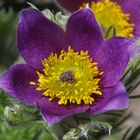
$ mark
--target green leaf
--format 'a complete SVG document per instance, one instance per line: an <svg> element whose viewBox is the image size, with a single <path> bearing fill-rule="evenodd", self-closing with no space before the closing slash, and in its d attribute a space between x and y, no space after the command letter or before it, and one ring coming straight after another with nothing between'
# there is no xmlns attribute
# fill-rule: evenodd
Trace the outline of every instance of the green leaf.
<svg viewBox="0 0 140 140"><path fill-rule="evenodd" d="M125 133L122 139L123 140L128 140L126 138L128 135L131 129L132 128L128 128L128 129Z"/></svg>
<svg viewBox="0 0 140 140"><path fill-rule="evenodd" d="M137 128L133 130L133 131L127 139L128 140L138 140L139 138L138 137L140 133L140 126L137 127Z"/></svg>
<svg viewBox="0 0 140 140"><path fill-rule="evenodd" d="M113 25L109 27L105 34L105 38L113 37L116 36L116 27L115 29L114 25Z"/></svg>
<svg viewBox="0 0 140 140"><path fill-rule="evenodd" d="M118 128L124 123L131 117L131 113L130 113L126 115L124 114L125 115L121 117L115 122L117 123L115 123L113 128L116 129Z"/></svg>
<svg viewBox="0 0 140 140"><path fill-rule="evenodd" d="M130 95L135 88L136 90L136 88L140 83L140 56L137 56L135 59L131 60L131 61L128 66L124 74L121 79L123 83L124 83L127 90Z"/></svg>
<svg viewBox="0 0 140 140"><path fill-rule="evenodd" d="M129 96L130 99L135 99L140 98L140 95L132 95L134 96Z"/></svg>
<svg viewBox="0 0 140 140"><path fill-rule="evenodd" d="M132 129L132 127L128 128L123 137L122 140L139 140L140 132L140 126L136 127L132 132L130 132Z"/></svg>

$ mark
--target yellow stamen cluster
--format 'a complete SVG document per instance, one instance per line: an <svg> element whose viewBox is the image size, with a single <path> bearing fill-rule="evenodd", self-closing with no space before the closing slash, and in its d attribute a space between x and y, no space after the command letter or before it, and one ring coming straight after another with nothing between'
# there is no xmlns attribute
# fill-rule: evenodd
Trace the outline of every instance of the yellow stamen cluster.
<svg viewBox="0 0 140 140"><path fill-rule="evenodd" d="M32 82L30 82L31 85L35 85L37 86L36 90L39 91L43 91L43 95L49 97L49 100L58 99L58 103L59 105L63 104L65 105L68 103L72 104L70 103L82 104L80 103L88 104L92 104L94 100L94 99L93 95L98 94L98 95L102 95L99 84L101 79L100 76L104 73L99 71L97 64L97 63L93 62L89 55L88 56L88 51L84 52L85 51L76 52L70 47L69 47L67 52L66 53L63 49L58 57L58 55L57 54L51 53L51 54L46 60L46 58L42 61L43 67L44 65L43 73L41 73L37 71L38 77L38 83Z"/></svg>
<svg viewBox="0 0 140 140"><path fill-rule="evenodd" d="M97 20L105 32L110 28L108 27L114 26L116 30L116 36L120 36L129 38L133 37L134 28L134 24L130 23L130 14L128 13L124 13L121 7L117 2L113 2L110 0L102 0L98 2L92 2L90 7L93 11ZM86 5L86 3L85 2L81 8L85 7Z"/></svg>

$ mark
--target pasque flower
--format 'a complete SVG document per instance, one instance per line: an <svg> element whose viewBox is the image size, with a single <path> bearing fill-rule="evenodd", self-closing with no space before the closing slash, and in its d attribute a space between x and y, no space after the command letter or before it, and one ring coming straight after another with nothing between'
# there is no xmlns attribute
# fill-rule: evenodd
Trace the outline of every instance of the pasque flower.
<svg viewBox="0 0 140 140"><path fill-rule="evenodd" d="M110 26L114 26L116 30L116 34L117 36L130 37L136 37L140 36L140 14L139 9L140 5L140 1L138 0L58 0L58 1L63 7L72 12L80 8L85 7L86 4L89 4L90 8L92 9L99 24L100 24L104 31L107 31Z"/></svg>
<svg viewBox="0 0 140 140"><path fill-rule="evenodd" d="M119 81L129 61L131 50L134 44L134 40L121 37L114 37L108 40L104 40L101 33L92 11L88 8L75 12L68 20L66 32L65 32L57 25L49 20L38 10L30 8L22 11L20 17L18 26L17 43L18 49L26 64L15 64L5 73L0 77L0 87L4 90L11 96L25 104L36 106L42 113L44 119L50 123L58 122L65 117L76 113L85 112L92 114L98 114L109 110L124 109L128 107L128 98L124 85Z"/></svg>

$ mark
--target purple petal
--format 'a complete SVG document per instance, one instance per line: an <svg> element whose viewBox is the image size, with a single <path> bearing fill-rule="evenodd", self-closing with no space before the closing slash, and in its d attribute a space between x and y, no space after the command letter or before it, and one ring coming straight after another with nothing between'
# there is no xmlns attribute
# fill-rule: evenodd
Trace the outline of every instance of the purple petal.
<svg viewBox="0 0 140 140"><path fill-rule="evenodd" d="M135 43L133 39L128 39L120 37L114 37L104 42L96 52L95 54L93 51L92 55L93 61L97 62L99 67L100 71L103 71L104 73L102 76L102 83L101 83L103 87L109 87L115 85L120 79L125 69L128 64L130 57L131 51L132 53L132 48L134 47Z"/></svg>
<svg viewBox="0 0 140 140"><path fill-rule="evenodd" d="M79 9L80 7L80 5L81 7L83 3L88 3L92 1L96 1L94 0L58 0L58 1L62 7L63 7L69 11L73 12Z"/></svg>
<svg viewBox="0 0 140 140"><path fill-rule="evenodd" d="M67 106L63 105L58 105L58 104L57 100L52 101L48 101L48 98L44 97L45 98L40 99L37 104L39 109L40 109L44 118L44 120L45 120L50 123L54 123L58 122L64 118L64 117L74 114L82 112L84 112L90 107L87 105L65 105Z"/></svg>
<svg viewBox="0 0 140 140"><path fill-rule="evenodd" d="M125 13L129 13L130 14L130 18L131 24L132 22L135 26L134 27L134 33L136 36L140 36L140 23L139 25L140 21L140 9L139 11L140 7L140 0L123 0L123 3L121 4L122 8Z"/></svg>
<svg viewBox="0 0 140 140"><path fill-rule="evenodd" d="M33 69L26 64L17 64L19 65L14 65L5 73L0 77L0 88L1 88L6 91L9 95L22 102L31 105L36 105L36 100L42 95L39 92L35 91L35 87L29 84L30 81L37 81L37 75L34 69Z"/></svg>
<svg viewBox="0 0 140 140"><path fill-rule="evenodd" d="M64 31L55 24L46 18L42 13L37 10L31 8L23 11L22 11L19 22L18 29L18 38L17 42L18 48L22 56L28 64L37 69L42 69L42 65L41 63L42 59L43 59L49 56L51 52L59 53L62 49L65 49L66 45L64 42Z"/></svg>
<svg viewBox="0 0 140 140"><path fill-rule="evenodd" d="M89 8L85 8L85 9L79 11L75 13L69 18L67 26L67 30L66 32L68 40L68 44L76 51L78 51L82 50L86 51L88 50L89 52L94 50L96 51L97 49L103 41L103 38L99 27L96 21L93 13Z"/></svg>
<svg viewBox="0 0 140 140"><path fill-rule="evenodd" d="M95 102L93 104L90 108L88 112L93 114L97 114L105 112L111 110L119 110L126 109L128 106L128 98L127 93L124 86L123 87L122 83L118 83L118 84L114 86L109 88L105 88L102 90L103 94L103 96L96 99L95 98Z"/></svg>
<svg viewBox="0 0 140 140"><path fill-rule="evenodd" d="M124 4L124 0L112 0L110 1L117 2L117 4L122 5ZM99 1L101 0L96 0Z"/></svg>

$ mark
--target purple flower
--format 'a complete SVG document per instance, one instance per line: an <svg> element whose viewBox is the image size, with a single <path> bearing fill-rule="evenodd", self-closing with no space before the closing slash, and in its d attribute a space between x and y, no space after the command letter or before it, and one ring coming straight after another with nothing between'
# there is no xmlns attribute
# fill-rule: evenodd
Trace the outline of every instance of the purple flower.
<svg viewBox="0 0 140 140"><path fill-rule="evenodd" d="M140 14L139 10L140 4L140 0L70 0L58 0L58 1L63 7L72 12L80 8L85 7L85 5L89 3L89 5L93 12L98 22L103 29L103 31L107 31L110 26L114 26L115 27L117 36L128 37L134 37L132 36L139 37L140 35Z"/></svg>
<svg viewBox="0 0 140 140"><path fill-rule="evenodd" d="M72 12L73 12L79 9L82 4L85 3L89 3L93 1L98 1L96 0L57 0L59 4L69 11Z"/></svg>
<svg viewBox="0 0 140 140"><path fill-rule="evenodd" d="M121 37L114 37L108 40L104 40L101 33L98 25L92 12L88 7L75 13L68 20L66 32L45 17L42 13L37 10L30 8L22 11L18 26L18 34L17 45L20 53L26 62L26 64L18 64L14 65L5 73L0 77L0 88L6 91L9 95L22 102L28 105L37 106L42 113L44 119L50 123L58 122L65 117L76 113L85 112L92 114L96 114L111 110L124 109L128 107L128 98L124 85L119 81L128 63L130 57L130 53L135 43L133 39L128 39Z"/></svg>

